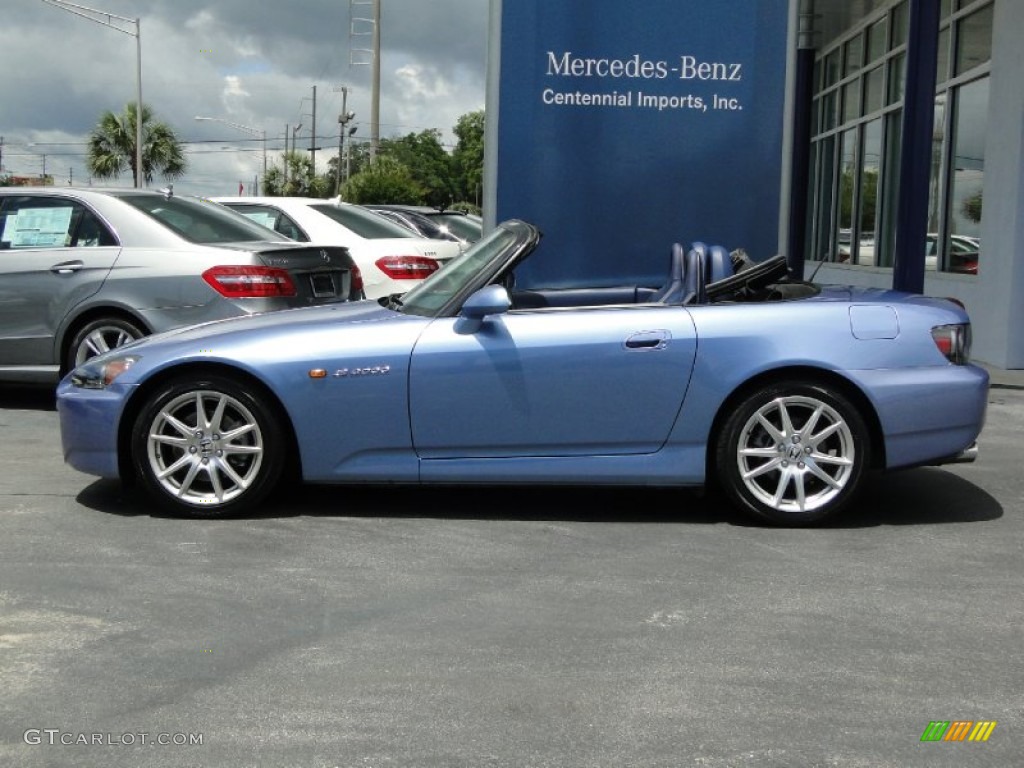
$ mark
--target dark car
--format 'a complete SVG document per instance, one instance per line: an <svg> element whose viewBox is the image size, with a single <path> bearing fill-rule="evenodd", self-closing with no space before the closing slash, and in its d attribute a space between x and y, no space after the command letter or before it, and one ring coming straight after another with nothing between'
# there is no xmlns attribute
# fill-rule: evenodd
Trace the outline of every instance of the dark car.
<svg viewBox="0 0 1024 768"><path fill-rule="evenodd" d="M429 206L387 204L372 204L364 206L381 214L401 215L408 222L405 226L415 226L414 221L425 219L446 234L458 241L467 244L477 241L482 235L482 220L478 217L459 210L433 208Z"/></svg>

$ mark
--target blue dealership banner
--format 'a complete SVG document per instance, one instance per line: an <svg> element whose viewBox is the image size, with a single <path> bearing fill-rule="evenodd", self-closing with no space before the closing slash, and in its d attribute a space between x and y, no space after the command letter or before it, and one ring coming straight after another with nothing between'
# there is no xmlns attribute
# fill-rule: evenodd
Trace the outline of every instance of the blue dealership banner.
<svg viewBox="0 0 1024 768"><path fill-rule="evenodd" d="M492 0L500 5L500 75L490 83L489 105L497 104L496 153L490 150L496 220L519 217L539 226L544 234L541 258L531 260L518 276L521 284L552 287L584 281L594 285L640 280L656 283L666 275L671 244L698 240L746 250L757 259L775 254L778 241L789 0L645 0L631 5L607 0Z"/></svg>

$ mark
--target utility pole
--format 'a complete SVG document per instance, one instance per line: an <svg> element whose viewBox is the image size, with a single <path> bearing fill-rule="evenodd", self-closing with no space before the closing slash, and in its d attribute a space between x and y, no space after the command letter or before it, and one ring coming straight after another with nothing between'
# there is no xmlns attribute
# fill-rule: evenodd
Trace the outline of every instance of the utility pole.
<svg viewBox="0 0 1024 768"><path fill-rule="evenodd" d="M315 179L316 173L316 163L315 159L316 145L316 99L317 85L312 85L312 118L310 151L311 167L312 175Z"/></svg>
<svg viewBox="0 0 1024 768"><path fill-rule="evenodd" d="M375 158L379 148L380 134L379 127L381 58L381 38L380 33L381 11L381 0L374 0L373 50L371 109L371 136L370 159Z"/></svg>
<svg viewBox="0 0 1024 768"><path fill-rule="evenodd" d="M338 118L339 128L338 163L337 168L335 190L336 195L340 194L340 190L342 171L342 165L343 159L347 156L345 152L345 141L348 123L355 117L355 113L347 110L347 86L341 86L343 97L342 111ZM346 181L348 175L346 172Z"/></svg>
<svg viewBox="0 0 1024 768"><path fill-rule="evenodd" d="M284 138L283 172L282 195L287 184L288 180L288 146L289 124L286 123L285 127Z"/></svg>
<svg viewBox="0 0 1024 768"><path fill-rule="evenodd" d="M380 134L379 112L380 101L381 37L380 31L381 17L381 0L350 0L350 38L370 36L372 40L370 49L360 47L350 46L350 65L371 65L371 139L369 149L369 159L373 159L379 150ZM365 13L358 7L372 4L372 19L357 14ZM369 55L369 61L365 60L364 55ZM369 32L363 31L369 28Z"/></svg>
<svg viewBox="0 0 1024 768"><path fill-rule="evenodd" d="M293 155L296 151L297 141L297 134L303 125L300 123L292 127L292 136L291 143ZM296 176L295 181L297 185L299 182L298 169L297 167L296 172Z"/></svg>
<svg viewBox="0 0 1024 768"><path fill-rule="evenodd" d="M345 125L345 119L347 107L347 86L341 86L342 98L342 111L338 118L339 128L338 156L337 160L335 189L334 191L336 196L340 194L340 188L342 167Z"/></svg>

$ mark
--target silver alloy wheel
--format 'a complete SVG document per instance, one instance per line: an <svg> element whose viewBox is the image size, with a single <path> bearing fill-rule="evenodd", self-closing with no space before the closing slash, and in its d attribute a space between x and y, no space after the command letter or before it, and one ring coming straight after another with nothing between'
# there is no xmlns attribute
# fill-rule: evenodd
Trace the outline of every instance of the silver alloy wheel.
<svg viewBox="0 0 1024 768"><path fill-rule="evenodd" d="M743 427L736 448L736 458L741 482L758 501L776 511L802 513L811 512L828 504L841 494L853 475L857 458L853 431L837 410L818 399L805 396L780 396L757 409Z"/></svg>
<svg viewBox="0 0 1024 768"><path fill-rule="evenodd" d="M78 344L75 354L75 368L92 358L140 338L125 327L121 325L101 325L91 330Z"/></svg>
<svg viewBox="0 0 1024 768"><path fill-rule="evenodd" d="M151 421L146 439L148 464L153 477L162 488L178 500L191 505L216 506L224 504L241 495L257 480L264 457L263 437L259 424L251 411L236 398L216 390L196 390L179 395L165 404Z"/></svg>

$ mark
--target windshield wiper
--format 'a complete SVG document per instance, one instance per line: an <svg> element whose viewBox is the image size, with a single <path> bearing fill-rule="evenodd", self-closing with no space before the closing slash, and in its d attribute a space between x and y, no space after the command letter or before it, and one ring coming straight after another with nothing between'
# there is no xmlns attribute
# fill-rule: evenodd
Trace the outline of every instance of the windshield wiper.
<svg viewBox="0 0 1024 768"><path fill-rule="evenodd" d="M399 293L390 294L387 298L387 309L397 310L399 309L404 305L400 297L403 295Z"/></svg>

